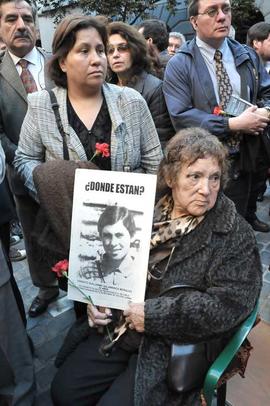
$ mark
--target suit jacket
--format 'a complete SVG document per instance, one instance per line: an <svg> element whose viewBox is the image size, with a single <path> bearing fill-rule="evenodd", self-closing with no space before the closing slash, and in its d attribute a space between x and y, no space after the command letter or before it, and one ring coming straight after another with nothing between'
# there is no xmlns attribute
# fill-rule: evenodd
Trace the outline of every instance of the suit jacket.
<svg viewBox="0 0 270 406"><path fill-rule="evenodd" d="M124 164L129 166L131 171L155 173L162 157L162 151L154 123L145 101L139 93L132 89L105 83L103 87L103 93L106 100L112 124L110 154L112 171L123 171ZM63 145L62 138L57 127L48 92L44 91L29 95L29 108L21 130L20 139L14 162L14 166L24 179L26 186L35 198L36 190L33 181L33 171L39 164L50 160L63 159ZM54 90L59 106L59 112L66 136L70 160L76 160L87 161L87 157L82 144L73 128L69 125L67 111L67 90L62 88L55 88Z"/></svg>
<svg viewBox="0 0 270 406"><path fill-rule="evenodd" d="M0 65L0 139L6 155L6 160L9 165L10 166L14 158L18 143L22 123L26 114L28 105L27 94L21 80L13 61L8 52L5 52ZM15 194L24 194L25 192L23 184L13 170L9 167L10 176L12 189ZM45 79L46 88L52 88L53 86L52 82L47 77ZM42 50L38 49L47 60L49 54L45 54Z"/></svg>
<svg viewBox="0 0 270 406"><path fill-rule="evenodd" d="M209 72L194 38L183 45L178 53L169 60L165 74L163 89L169 113L176 132L182 128L195 127L203 127L219 138L221 142L229 136L230 132L227 117L213 115L213 110L218 104ZM234 57L236 68L241 78L241 97L260 107L266 105L270 106L270 78L263 66L258 56L254 50L231 39L226 39ZM254 171L256 163L256 157L259 150L261 137L254 137L246 136L242 144L243 148L242 158L246 161L242 163L244 171L250 168Z"/></svg>

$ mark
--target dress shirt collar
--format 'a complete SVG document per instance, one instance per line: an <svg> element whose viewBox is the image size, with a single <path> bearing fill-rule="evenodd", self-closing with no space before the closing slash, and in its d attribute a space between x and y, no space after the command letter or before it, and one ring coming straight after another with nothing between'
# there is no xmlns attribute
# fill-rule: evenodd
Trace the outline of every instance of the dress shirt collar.
<svg viewBox="0 0 270 406"><path fill-rule="evenodd" d="M31 51L22 58L19 57L8 51L15 65L17 65L20 60L22 59L26 60L30 63L34 65L37 65L39 62L40 58L40 54L36 47L34 47Z"/></svg>
<svg viewBox="0 0 270 406"><path fill-rule="evenodd" d="M210 45L203 41L198 37L196 37L196 43L200 50L209 61L214 62L214 57L216 50L216 49L210 46ZM222 59L225 60L228 58L228 53L230 52L228 43L226 38L225 38L222 44L218 49L221 51L222 55Z"/></svg>

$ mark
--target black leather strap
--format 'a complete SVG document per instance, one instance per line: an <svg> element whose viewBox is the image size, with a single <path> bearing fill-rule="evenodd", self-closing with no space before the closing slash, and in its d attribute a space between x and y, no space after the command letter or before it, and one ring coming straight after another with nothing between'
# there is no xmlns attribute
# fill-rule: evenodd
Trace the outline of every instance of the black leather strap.
<svg viewBox="0 0 270 406"><path fill-rule="evenodd" d="M167 288L162 291L159 295L160 296L162 296L172 290L178 289L181 288L187 288L196 290L201 292L205 292L205 289L202 289L202 288L195 285L183 284L174 284Z"/></svg>
<svg viewBox="0 0 270 406"><path fill-rule="evenodd" d="M66 134L64 131L64 130L59 112L59 105L57 101L56 97L53 91L54 90L50 90L48 91L50 96L51 104L55 117L58 129L62 137L63 143L63 159L65 160L69 160L69 154L66 139Z"/></svg>

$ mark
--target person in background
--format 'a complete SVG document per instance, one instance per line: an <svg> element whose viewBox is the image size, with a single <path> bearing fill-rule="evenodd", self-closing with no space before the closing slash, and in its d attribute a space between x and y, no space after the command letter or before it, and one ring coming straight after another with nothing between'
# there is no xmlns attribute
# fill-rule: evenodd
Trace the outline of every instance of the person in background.
<svg viewBox="0 0 270 406"><path fill-rule="evenodd" d="M21 227L17 216L14 199L7 179L5 179L1 187L5 189L4 196L5 194L6 198L2 195L3 192L1 192L2 198L0 199L3 201L7 201L6 199L10 200L8 203L11 209L10 213L13 212L12 216L7 223L5 219L5 226L9 228L9 235L10 241L8 245L8 255L11 261L18 261L26 259L26 251L22 249L18 249L14 247L10 247L10 245L14 245L18 243L23 237ZM6 49L6 45L0 35L0 60L4 56Z"/></svg>
<svg viewBox="0 0 270 406"><path fill-rule="evenodd" d="M254 49L261 59L268 73L270 74L270 24L265 22L259 22L250 27L247 33L247 44Z"/></svg>
<svg viewBox="0 0 270 406"><path fill-rule="evenodd" d="M168 41L169 36L168 31L166 24L162 21L157 19L150 19L142 22L138 25L138 31L143 35L146 40L148 45L153 46L157 53L159 57L161 64L164 70L169 59L169 57L167 53Z"/></svg>
<svg viewBox="0 0 270 406"><path fill-rule="evenodd" d="M36 10L29 0L3 0L0 4L0 27L2 39L6 45L6 51L1 59L0 70L0 137L6 157L8 178L15 200L17 213L22 226L25 246L31 278L34 285L39 286L39 292L29 309L29 316L35 317L45 311L49 303L58 296L58 289L41 259L37 257L31 248L30 236L39 206L29 194L20 177L14 170L13 161L17 147L22 123L28 107L27 97L28 93L40 90L53 85L45 77L44 68L45 60L48 56L41 50L35 47L36 37L36 29L35 24Z"/></svg>
<svg viewBox="0 0 270 406"><path fill-rule="evenodd" d="M217 138L201 128L189 128L178 133L168 143L158 173L158 186L163 193L155 208L148 272L148 281L144 303L132 303L123 313L127 330L116 342L112 352L105 355L100 352L106 336L106 329L101 333L97 327L111 325L113 308L104 311L92 305L88 305L89 330L87 336L68 352L53 381L51 391L54 406L92 405L113 406L152 406L161 405L200 406L200 388L184 393L178 393L169 386L167 377L171 344L176 341L180 343L196 343L218 338L222 348L237 328L253 310L260 293L262 278L260 258L254 234L250 226L236 211L233 202L224 195L222 190L226 182L228 165L226 158L226 150ZM181 289L168 290L178 282L188 287ZM193 374L191 368L186 373Z"/></svg>
<svg viewBox="0 0 270 406"><path fill-rule="evenodd" d="M53 54L48 67L49 75L56 85L53 91L59 106L59 119L62 124L64 133L59 131L49 93L45 90L30 95L28 100L29 106L21 130L19 143L14 162L14 166L23 179L30 194L37 200L37 192L33 179L33 172L35 168L45 162L57 160L61 165L61 160L74 161L92 161L100 170L129 171L151 173L156 173L160 161L162 157L162 151L154 123L145 101L139 93L127 87L121 87L105 83L107 71L107 60L106 56L107 34L106 27L97 18L80 15L69 15L57 26L52 43ZM103 157L99 155L94 157L96 150L96 143L107 144L109 153ZM47 273L54 274L48 270L54 265L51 257L43 255L43 260L48 268ZM67 203L65 210L69 207Z"/></svg>
<svg viewBox="0 0 270 406"><path fill-rule="evenodd" d="M184 35L178 32L170 32L169 35L169 43L167 49L167 51L170 56L174 56L178 51L182 45L183 44L186 42Z"/></svg>
<svg viewBox="0 0 270 406"><path fill-rule="evenodd" d="M254 49L259 56L267 72L270 74L270 24L265 22L259 22L250 27L247 33L247 44ZM263 201L263 196L266 190L266 182L268 175L269 170L265 164L261 161L261 169L258 173L256 179L254 179L258 192L257 201Z"/></svg>
<svg viewBox="0 0 270 406"><path fill-rule="evenodd" d="M14 287L18 288L11 272L11 266L0 238L0 305L1 309L0 316L0 405L27 406L34 405L35 389L34 368L32 356L26 332L24 325L25 321L25 314L23 318L18 309L18 302L15 297L15 292ZM0 186L5 176L5 156L0 141Z"/></svg>
<svg viewBox="0 0 270 406"><path fill-rule="evenodd" d="M239 213L249 221L254 230L265 232L270 230L269 225L259 220L256 215L256 202L258 193L252 180L258 169L258 161L262 160L267 166L270 159L269 140L265 133L266 129L270 122L270 79L255 52L251 49L233 40L228 37L231 24L231 4L229 0L189 0L189 9L190 20L196 33L196 37L182 46L178 53L168 62L165 74L163 89L167 105L175 130L194 126L203 127L218 137L229 150L230 176L225 192L230 199L234 202ZM230 98L233 94L253 104L236 117L223 116L222 111L226 110ZM247 207L254 209L248 212Z"/></svg>
<svg viewBox="0 0 270 406"><path fill-rule="evenodd" d="M107 26L108 34L108 39L107 56L110 68L109 77L110 83L114 83L120 86L128 86L138 91L146 101L156 127L160 142L164 149L167 141L174 135L174 131L167 109L162 89L162 81L152 74L152 64L147 50L147 46L143 37L134 27L122 22L112 22Z"/></svg>

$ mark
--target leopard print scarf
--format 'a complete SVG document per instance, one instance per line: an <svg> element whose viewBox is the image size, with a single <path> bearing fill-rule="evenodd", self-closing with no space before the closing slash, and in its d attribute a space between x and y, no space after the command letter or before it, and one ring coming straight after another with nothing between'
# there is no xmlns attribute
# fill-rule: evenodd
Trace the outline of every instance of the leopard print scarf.
<svg viewBox="0 0 270 406"><path fill-rule="evenodd" d="M173 208L173 198L169 195L165 195L158 203L155 209L154 218L153 231L151 239L151 250L157 246L175 238L181 235L187 234L197 227L197 226L204 218L204 216L197 217L189 215L179 217L175 219L171 219L171 215Z"/></svg>

